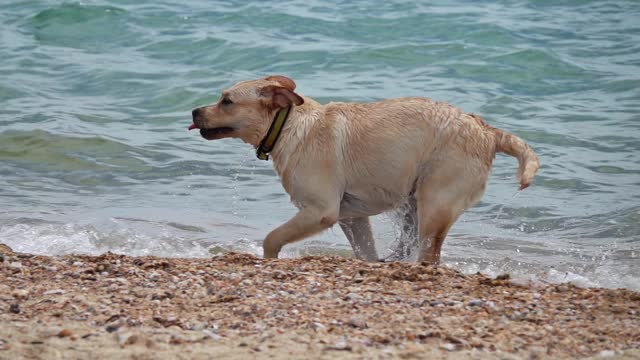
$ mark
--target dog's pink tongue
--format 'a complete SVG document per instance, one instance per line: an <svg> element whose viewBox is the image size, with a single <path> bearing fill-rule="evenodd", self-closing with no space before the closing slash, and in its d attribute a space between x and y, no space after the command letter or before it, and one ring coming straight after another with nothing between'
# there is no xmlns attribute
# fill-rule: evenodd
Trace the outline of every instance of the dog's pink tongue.
<svg viewBox="0 0 640 360"><path fill-rule="evenodd" d="M191 124L188 129L189 131L195 129L199 129L199 127L195 124Z"/></svg>

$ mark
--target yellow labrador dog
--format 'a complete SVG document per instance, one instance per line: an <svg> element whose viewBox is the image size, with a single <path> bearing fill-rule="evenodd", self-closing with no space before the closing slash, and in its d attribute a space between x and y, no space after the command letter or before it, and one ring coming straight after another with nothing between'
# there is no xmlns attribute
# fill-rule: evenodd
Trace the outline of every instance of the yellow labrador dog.
<svg viewBox="0 0 640 360"><path fill-rule="evenodd" d="M478 115L468 114L449 104L424 98L399 98L370 103L331 103L324 105L295 92L296 84L286 76L270 76L265 78L241 82L222 92L220 100L215 104L192 110L193 122L189 129L198 129L204 139L238 138L255 147L259 158L266 159L270 156L284 188L299 211L295 216L269 233L263 243L265 258L276 258L284 245L301 240L339 223L350 243L357 258L368 261L378 261L369 217L395 208L412 198L417 216L418 261L438 264L442 245L448 231L463 211L477 203L483 194L496 151L517 157L519 164L517 175L522 190L530 185L539 166L538 158L529 146L520 138L485 124Z"/></svg>

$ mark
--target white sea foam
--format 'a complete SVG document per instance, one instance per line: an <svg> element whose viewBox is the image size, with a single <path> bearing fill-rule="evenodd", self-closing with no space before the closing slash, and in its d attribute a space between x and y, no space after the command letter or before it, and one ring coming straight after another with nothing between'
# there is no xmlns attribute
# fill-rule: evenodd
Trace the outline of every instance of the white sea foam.
<svg viewBox="0 0 640 360"><path fill-rule="evenodd" d="M133 225L125 220L111 219L103 224L82 225L70 223L59 224L55 223L16 224L0 226L0 242L4 242L16 251L44 255L60 255L73 253L97 255L109 251L134 256L140 256L151 255L173 257L199 257L208 256L207 249L194 240L189 240L182 236L179 229L173 229L169 226L160 224L146 227L145 231L141 230L139 224Z"/></svg>
<svg viewBox="0 0 640 360"><path fill-rule="evenodd" d="M5 243L16 251L43 255L86 254L97 255L108 251L133 256L206 257L230 251L244 252L262 257L261 241L241 238L223 243L202 243L207 236L199 231L193 231L187 226L154 222L144 222L127 219L112 218L100 223L87 224L36 222L32 221L0 226L0 242ZM491 251L482 251L487 258L471 258L459 253L454 245L444 256L444 264L468 274L479 272L491 277L508 273L515 282L532 286L547 284L569 283L582 287L626 288L640 290L640 279L637 275L638 269L631 264L622 265L605 258L589 267L581 267L573 265L547 267L541 264L519 262L517 257L512 258L506 257L491 259ZM318 254L350 255L350 249L340 238L340 232L331 232L285 248L280 257L289 258Z"/></svg>

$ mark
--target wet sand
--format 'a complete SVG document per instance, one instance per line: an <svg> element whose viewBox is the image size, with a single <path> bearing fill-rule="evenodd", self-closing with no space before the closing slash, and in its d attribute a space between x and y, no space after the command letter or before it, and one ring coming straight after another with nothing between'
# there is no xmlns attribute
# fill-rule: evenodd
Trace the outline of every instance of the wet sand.
<svg viewBox="0 0 640 360"><path fill-rule="evenodd" d="M12 252L8 247L0 244L0 359L111 359L188 359L225 358L236 359L252 357L282 359L319 358L490 359L597 358L640 359L640 293L624 289L580 288L565 284L519 284L504 276L493 279L480 274L464 275L450 268L401 263L367 263L337 256L311 256L294 259L266 260L245 254L231 253L207 259L188 259L126 256L108 253L100 256L37 256Z"/></svg>

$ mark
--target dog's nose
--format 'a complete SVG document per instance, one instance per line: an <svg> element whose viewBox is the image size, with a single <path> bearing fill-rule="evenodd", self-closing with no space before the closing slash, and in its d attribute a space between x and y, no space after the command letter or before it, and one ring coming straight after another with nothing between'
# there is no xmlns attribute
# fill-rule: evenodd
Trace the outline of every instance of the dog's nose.
<svg viewBox="0 0 640 360"><path fill-rule="evenodd" d="M201 112L202 108L197 108L192 111L192 117L195 119Z"/></svg>

